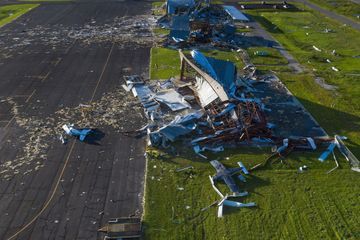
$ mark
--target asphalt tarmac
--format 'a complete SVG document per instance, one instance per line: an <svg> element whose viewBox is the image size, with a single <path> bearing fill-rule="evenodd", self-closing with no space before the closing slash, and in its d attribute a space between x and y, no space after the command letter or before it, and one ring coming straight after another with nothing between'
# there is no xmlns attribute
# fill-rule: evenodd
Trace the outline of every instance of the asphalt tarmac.
<svg viewBox="0 0 360 240"><path fill-rule="evenodd" d="M96 145L70 138L66 145L61 144L56 134L51 127L66 123L56 114L64 108L71 109L82 104L87 104L99 101L117 88L122 84L124 74L147 74L149 60L150 44L131 43L128 38L127 43L103 39L91 41L78 40L68 36L69 29L87 26L98 27L108 26L111 30L114 18L141 15L150 10L150 3L135 1L93 1L89 2L74 2L42 5L2 28L0 34L0 188L0 239L7 239L22 230L14 239L102 239L103 235L96 231L112 217L141 216L145 165L144 151L145 145L144 140L125 136L117 131L109 124L94 126L100 130L103 135ZM141 125L141 114L137 110L126 108L118 121L123 123L124 129L130 129ZM38 123L32 135L28 135L35 121ZM50 38L55 32L56 39ZM119 102L128 100L119 98Z"/></svg>

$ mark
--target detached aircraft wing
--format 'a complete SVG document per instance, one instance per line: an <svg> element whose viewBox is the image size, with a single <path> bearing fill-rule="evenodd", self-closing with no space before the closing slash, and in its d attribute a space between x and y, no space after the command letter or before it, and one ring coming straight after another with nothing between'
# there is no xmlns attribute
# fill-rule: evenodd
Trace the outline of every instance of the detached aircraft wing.
<svg viewBox="0 0 360 240"><path fill-rule="evenodd" d="M228 175L223 176L222 178L228 187L232 192L237 193L239 192L239 189L232 177Z"/></svg>

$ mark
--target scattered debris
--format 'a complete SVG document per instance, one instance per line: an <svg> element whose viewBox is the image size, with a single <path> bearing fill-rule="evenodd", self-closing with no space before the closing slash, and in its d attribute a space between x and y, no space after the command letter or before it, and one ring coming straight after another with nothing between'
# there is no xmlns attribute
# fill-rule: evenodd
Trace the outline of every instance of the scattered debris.
<svg viewBox="0 0 360 240"><path fill-rule="evenodd" d="M264 51L256 51L255 50L254 55L259 56L267 56L270 54L268 52Z"/></svg>
<svg viewBox="0 0 360 240"><path fill-rule="evenodd" d="M178 172L181 172L189 169L193 169L193 166L187 166L183 168L179 168L174 171Z"/></svg>
<svg viewBox="0 0 360 240"><path fill-rule="evenodd" d="M67 139L64 138L62 134L60 134L59 140L63 143L61 144L66 144L67 143Z"/></svg>
<svg viewBox="0 0 360 240"><path fill-rule="evenodd" d="M338 88L337 86L331 85L327 83L326 83L324 79L320 77L316 77L315 80L315 82L323 88L327 90L332 91L337 90Z"/></svg>
<svg viewBox="0 0 360 240"><path fill-rule="evenodd" d="M319 52L321 52L321 49L320 49L313 45L313 47L312 45L313 49Z"/></svg>
<svg viewBox="0 0 360 240"><path fill-rule="evenodd" d="M19 136L19 141L25 144L21 151L18 152L16 158L11 161L4 161L0 166L0 179L9 180L17 174L29 174L43 167L47 158L47 153L52 141L62 134L62 127L64 122L72 122L77 126L89 126L91 129L100 128L104 126L109 126L117 132L121 132L125 129L131 129L137 126L145 124L141 121L136 121L136 125L131 119L124 117L130 115L126 113L135 111L141 113L140 106L132 103L132 97L127 95L125 91L121 88L117 88L103 96L97 101L93 101L86 107L81 106L73 107L68 107L62 108L55 113L41 119L34 117L30 117L18 111L22 106L12 98L0 98L0 101L7 104L11 107L11 113L14 117L15 123L20 127L24 129L24 134ZM99 140L104 134L97 130L94 140ZM13 147L12 143L8 143L8 147ZM124 101L119 101L120 98ZM41 108L41 105L37 107Z"/></svg>
<svg viewBox="0 0 360 240"><path fill-rule="evenodd" d="M336 145L336 143L335 142L331 142L327 149L324 151L318 159L318 160L322 162L325 161L330 154L331 153L332 153Z"/></svg>
<svg viewBox="0 0 360 240"><path fill-rule="evenodd" d="M332 169L327 172L327 174L328 174L335 170L339 167L339 164L336 157L334 152L332 152L333 156L336 166Z"/></svg>
<svg viewBox="0 0 360 240"><path fill-rule="evenodd" d="M139 218L115 218L109 220L107 225L99 229L98 231L106 234L105 240L106 239L115 239L140 238L142 234L142 228L141 219Z"/></svg>
<svg viewBox="0 0 360 240"><path fill-rule="evenodd" d="M305 165L300 167L299 168L298 172L301 173L302 173L308 170L308 167Z"/></svg>
<svg viewBox="0 0 360 240"><path fill-rule="evenodd" d="M339 72L339 69L335 68L337 67L332 66L331 69L336 72Z"/></svg>
<svg viewBox="0 0 360 240"><path fill-rule="evenodd" d="M360 172L360 162L356 157L345 145L342 140L344 138L338 135L335 135L335 143L337 147L342 154L350 164L351 165L351 169L354 171Z"/></svg>
<svg viewBox="0 0 360 240"><path fill-rule="evenodd" d="M4 29L0 34L0 48L5 56L9 57L20 48L28 45L41 43L41 44L54 48L67 46L71 45L74 41L85 45L96 43L110 42L117 43L117 48L126 48L130 46L133 48L138 48L142 46L148 46L160 40L152 31L156 24L156 19L150 15L145 14L143 15L116 17L107 23L101 24L91 20L83 25L68 26L60 24L53 25L48 27L40 25L29 28L25 31L17 32L14 33L11 29ZM10 45L6 44L9 41L4 40L12 36L16 40L15 44ZM18 24L26 25L27 19L19 19Z"/></svg>

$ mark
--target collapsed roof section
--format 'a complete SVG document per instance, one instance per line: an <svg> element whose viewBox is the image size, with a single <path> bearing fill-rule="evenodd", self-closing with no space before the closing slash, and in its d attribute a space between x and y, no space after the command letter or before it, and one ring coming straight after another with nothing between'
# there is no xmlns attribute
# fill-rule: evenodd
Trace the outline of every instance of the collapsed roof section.
<svg viewBox="0 0 360 240"><path fill-rule="evenodd" d="M170 25L171 24L170 36L174 39L178 39L187 40L189 36L190 32L190 20L188 15L177 15L172 17L171 21Z"/></svg>
<svg viewBox="0 0 360 240"><path fill-rule="evenodd" d="M221 101L228 101L229 99L227 94L221 83L222 79L218 78L214 68L207 59L204 55L197 51L192 51L192 54L194 62L188 58L180 49L179 52L181 63L181 72L180 81L186 82L192 80L196 80L196 92L198 93L198 97L200 101L200 105L204 108L214 101L218 99ZM196 76L195 79L191 79L192 77L184 75L190 68L196 72ZM234 81L235 76L232 76L232 80Z"/></svg>
<svg viewBox="0 0 360 240"><path fill-rule="evenodd" d="M198 155L207 158L200 153L206 150L218 152L224 149L222 145L229 142L250 145L276 145L283 144L276 150L280 154L290 151L295 148L302 149L316 149L318 144L331 141L325 132L299 102L276 77L271 75L258 78L251 74L237 79L236 68L233 63L207 57L195 50L190 54L186 54L180 50L181 67L180 78L174 78L164 81L145 81L137 76L131 76L125 77L126 83L123 87L128 91L132 91L135 97L138 97L149 120L149 124L135 132L142 132L146 131L149 137L149 144L158 147L168 147L170 143L180 139L185 139L184 143L190 145Z"/></svg>

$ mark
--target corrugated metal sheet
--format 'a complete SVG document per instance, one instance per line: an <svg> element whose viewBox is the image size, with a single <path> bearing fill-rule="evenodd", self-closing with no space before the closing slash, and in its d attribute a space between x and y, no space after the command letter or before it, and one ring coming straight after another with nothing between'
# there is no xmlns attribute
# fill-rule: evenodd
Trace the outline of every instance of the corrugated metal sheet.
<svg viewBox="0 0 360 240"><path fill-rule="evenodd" d="M209 62L216 74L218 78L216 79L224 89L228 94L231 87L234 83L235 82L236 68L233 62L220 60L213 58L207 57L208 62Z"/></svg>
<svg viewBox="0 0 360 240"><path fill-rule="evenodd" d="M226 12L231 16L233 20L239 21L243 21L248 22L249 20L244 14L235 7L234 6L224 5L223 7Z"/></svg>
<svg viewBox="0 0 360 240"><path fill-rule="evenodd" d="M190 104L187 103L180 94L173 89L170 89L170 90L162 92L158 92L154 97L157 101L167 105L172 111L176 111L188 108L191 108Z"/></svg>
<svg viewBox="0 0 360 240"><path fill-rule="evenodd" d="M196 83L197 93L201 103L202 107L204 107L206 106L218 98L218 96L209 83L202 78L200 77L196 77Z"/></svg>
<svg viewBox="0 0 360 240"><path fill-rule="evenodd" d="M216 80L218 79L218 77L215 71L212 66L209 62L207 58L200 52L192 49L191 54L196 63L207 73Z"/></svg>

